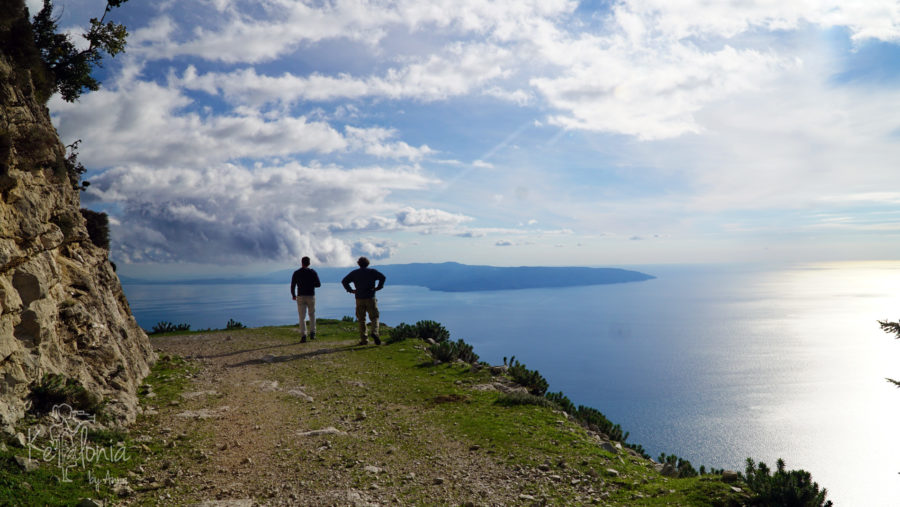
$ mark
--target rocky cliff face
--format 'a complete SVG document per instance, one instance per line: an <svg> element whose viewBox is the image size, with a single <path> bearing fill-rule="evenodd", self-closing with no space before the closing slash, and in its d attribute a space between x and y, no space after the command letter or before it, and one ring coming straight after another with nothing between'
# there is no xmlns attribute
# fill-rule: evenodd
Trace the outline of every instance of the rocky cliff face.
<svg viewBox="0 0 900 507"><path fill-rule="evenodd" d="M78 177L66 164L65 151L50 120L48 111L40 98L43 77L34 65L34 49L30 42L23 1L5 1L0 17L0 117L0 428L8 431L26 413L33 388L53 373L78 382L93 398L102 397L102 412L117 421L133 420L137 409L136 387L147 374L154 357L147 336L135 321L106 251L92 242L80 210L79 191L75 188Z"/></svg>

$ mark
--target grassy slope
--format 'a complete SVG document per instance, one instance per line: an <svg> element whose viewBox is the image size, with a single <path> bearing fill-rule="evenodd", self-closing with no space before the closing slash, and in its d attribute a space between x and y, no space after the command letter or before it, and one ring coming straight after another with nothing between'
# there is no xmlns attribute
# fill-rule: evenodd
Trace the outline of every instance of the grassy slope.
<svg viewBox="0 0 900 507"><path fill-rule="evenodd" d="M307 428L358 427L362 418L367 438L330 438L333 450L320 458L317 465L329 470L346 469L352 486L361 490L389 488L403 504L435 502L434 492L420 481L402 481L400 471L440 470L442 460L453 460L453 453L474 453L517 476L519 488L510 498L523 499L530 497L556 504L599 503L610 505L725 505L747 499L713 476L687 479L669 479L657 473L650 462L623 452L613 454L600 448L593 436L552 408L533 405L502 406L496 403L501 393L475 390L471 386L492 382L488 369L473 371L467 364L432 364L419 339L384 346L360 348L346 345L355 335L355 323L319 320L319 346L334 341L333 350L309 360L276 362L266 370L268 379L287 384L299 379L308 391L316 393L316 404L312 407L282 393L283 402L295 408L297 423ZM58 484L50 467L24 475L9 456L23 453L19 448L0 454L0 504L16 499L28 504L66 504L87 496L113 498L109 488L92 491L83 476L74 475L72 483ZM138 435L149 433L160 416L142 416L129 433L114 436L136 451L129 462L113 464L112 475L122 477L137 466L169 460L189 466L186 456L212 438L211 430L198 427L173 449L164 442L137 442ZM147 381L155 389L155 398L143 401L161 407L176 399L192 374L193 364L174 358L160 361ZM297 337L294 326L251 329L239 332L245 339L232 341L230 346L237 351L256 338L294 343ZM398 471L391 479L367 473L357 464L374 462L384 469ZM309 453L286 449L277 457L288 462L304 463ZM173 498L191 498L191 485L172 485ZM150 505L160 490L132 499ZM448 503L459 498L461 494L445 497Z"/></svg>

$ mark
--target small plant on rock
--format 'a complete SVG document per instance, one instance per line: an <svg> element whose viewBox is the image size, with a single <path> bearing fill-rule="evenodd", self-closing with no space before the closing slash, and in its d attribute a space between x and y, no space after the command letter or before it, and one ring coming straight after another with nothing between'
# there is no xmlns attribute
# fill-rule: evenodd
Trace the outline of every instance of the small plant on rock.
<svg viewBox="0 0 900 507"><path fill-rule="evenodd" d="M58 374L45 374L41 380L32 387L28 398L31 402L31 411L40 414L49 413L55 405L66 404L77 410L92 412L96 411L102 401L100 397L86 389L78 380Z"/></svg>
<svg viewBox="0 0 900 507"><path fill-rule="evenodd" d="M83 208L80 211L85 220L85 223L91 242L98 247L109 250L110 245L109 220L107 213L97 212Z"/></svg>

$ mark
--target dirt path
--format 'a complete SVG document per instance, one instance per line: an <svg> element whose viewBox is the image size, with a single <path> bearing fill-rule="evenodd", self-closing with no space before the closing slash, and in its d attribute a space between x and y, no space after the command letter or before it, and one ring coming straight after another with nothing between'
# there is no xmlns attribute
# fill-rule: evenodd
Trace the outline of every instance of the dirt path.
<svg viewBox="0 0 900 507"><path fill-rule="evenodd" d="M283 332L235 331L156 338L151 341L161 355L179 355L199 366L179 400L148 409L152 415L143 430L150 438L161 439L167 447L179 449L175 458L144 464L140 491L130 501L139 504L268 505L344 505L421 504L487 505L532 504L534 490L579 483L579 476L563 477L518 466L470 444L451 438L424 420L421 406L394 402L380 383L391 380L391 372L367 366L366 357L374 346L357 347L350 326L336 326L329 336L303 345ZM600 493L585 486L584 503L598 502ZM422 353L409 345L395 344L397 353Z"/></svg>

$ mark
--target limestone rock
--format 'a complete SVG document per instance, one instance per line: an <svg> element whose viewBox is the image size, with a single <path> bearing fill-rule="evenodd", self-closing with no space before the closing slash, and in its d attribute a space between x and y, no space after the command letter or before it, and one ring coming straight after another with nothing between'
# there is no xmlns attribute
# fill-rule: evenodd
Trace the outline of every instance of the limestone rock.
<svg viewBox="0 0 900 507"><path fill-rule="evenodd" d="M15 459L17 463L23 471L27 472L31 472L39 469L39 465L37 461L33 459L30 459L24 456L16 456Z"/></svg>
<svg viewBox="0 0 900 507"><path fill-rule="evenodd" d="M23 417L30 389L48 374L57 374L80 383L88 393L106 402L106 412L122 423L132 421L137 413L136 385L149 373L154 357L148 338L134 320L119 281L108 258L109 252L91 242L82 213L77 178L65 165L66 152L31 81L31 72L4 47L0 47L0 380L0 429L8 431ZM0 13L0 30L16 17L25 16L23 0Z"/></svg>
<svg viewBox="0 0 900 507"><path fill-rule="evenodd" d="M601 444L601 448L604 450L613 454L617 454L619 452L618 451L617 447L610 442L606 441Z"/></svg>
<svg viewBox="0 0 900 507"><path fill-rule="evenodd" d="M314 400L313 398L301 390L299 389L292 389L287 391L287 395L288 394L306 401L309 402L313 402Z"/></svg>
<svg viewBox="0 0 900 507"><path fill-rule="evenodd" d="M328 427L323 429L306 431L301 432L297 432L298 436L308 437L309 436L332 435L342 435L347 434L333 427Z"/></svg>
<svg viewBox="0 0 900 507"><path fill-rule="evenodd" d="M677 468L669 463L665 463L662 467L660 471L661 475L668 477L672 477L675 478L679 477L679 472Z"/></svg>

